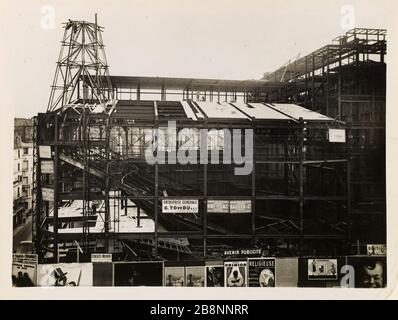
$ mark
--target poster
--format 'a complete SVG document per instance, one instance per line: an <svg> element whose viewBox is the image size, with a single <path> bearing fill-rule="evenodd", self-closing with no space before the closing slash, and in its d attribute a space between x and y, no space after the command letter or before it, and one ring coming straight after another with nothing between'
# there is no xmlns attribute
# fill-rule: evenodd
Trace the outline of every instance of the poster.
<svg viewBox="0 0 398 320"><path fill-rule="evenodd" d="M299 277L298 272L299 274L299 261L297 257L293 258L276 258L275 264L275 268L277 271L275 279L275 287L297 287L298 285Z"/></svg>
<svg viewBox="0 0 398 320"><path fill-rule="evenodd" d="M251 200L237 200L235 201L230 201L230 213L251 213Z"/></svg>
<svg viewBox="0 0 398 320"><path fill-rule="evenodd" d="M382 288L386 287L387 283L387 278L386 257L376 257L378 256L371 257L348 257L347 264L353 266L355 271L355 288Z"/></svg>
<svg viewBox="0 0 398 320"><path fill-rule="evenodd" d="M165 267L164 270L165 277L164 280L164 285L167 286L182 287L184 286L185 272L185 268L183 267Z"/></svg>
<svg viewBox="0 0 398 320"><path fill-rule="evenodd" d="M385 244L367 244L367 254L370 256L385 256L387 252Z"/></svg>
<svg viewBox="0 0 398 320"><path fill-rule="evenodd" d="M222 265L209 265L205 267L206 269L206 287L223 287L224 285L224 266Z"/></svg>
<svg viewBox="0 0 398 320"><path fill-rule="evenodd" d="M54 201L54 190L49 188L42 188L42 197L44 201L50 201L50 202Z"/></svg>
<svg viewBox="0 0 398 320"><path fill-rule="evenodd" d="M207 212L210 213L229 213L229 201L227 200L208 200L207 203Z"/></svg>
<svg viewBox="0 0 398 320"><path fill-rule="evenodd" d="M329 138L329 142L340 143L345 143L346 141L346 133L345 129L329 129L328 134Z"/></svg>
<svg viewBox="0 0 398 320"><path fill-rule="evenodd" d="M307 260L308 272L308 280L337 280L337 272L338 268L337 263L337 259L309 259Z"/></svg>
<svg viewBox="0 0 398 320"><path fill-rule="evenodd" d="M245 261L232 261L230 262L224 262L224 272L225 286L228 287L246 287L246 272L247 262Z"/></svg>
<svg viewBox="0 0 398 320"><path fill-rule="evenodd" d="M53 174L54 172L54 165L53 161L41 161L41 173L44 174Z"/></svg>
<svg viewBox="0 0 398 320"><path fill-rule="evenodd" d="M51 147L49 146L41 145L40 144L39 149L40 158L46 158L50 159L52 158L51 151Z"/></svg>
<svg viewBox="0 0 398 320"><path fill-rule="evenodd" d="M93 286L93 267L92 263L65 263L61 264L39 264L37 270L37 286L60 286L64 287L87 286Z"/></svg>
<svg viewBox="0 0 398 320"><path fill-rule="evenodd" d="M163 262L154 262L150 261L146 262L140 262L126 262L114 263L114 286L162 286L163 278Z"/></svg>
<svg viewBox="0 0 398 320"><path fill-rule="evenodd" d="M96 263L108 263L112 262L112 254L100 253L94 253L96 254L91 254L91 262Z"/></svg>
<svg viewBox="0 0 398 320"><path fill-rule="evenodd" d="M36 264L25 263L13 262L12 267L12 286L15 287L31 287L36 286Z"/></svg>
<svg viewBox="0 0 398 320"><path fill-rule="evenodd" d="M100 262L102 263L93 263L93 286L113 286L113 264L111 263L106 263Z"/></svg>
<svg viewBox="0 0 398 320"><path fill-rule="evenodd" d="M187 287L204 287L205 285L205 267L203 266L188 266L190 267L185 267L185 282Z"/></svg>
<svg viewBox="0 0 398 320"><path fill-rule="evenodd" d="M275 287L275 258L249 258L248 261L248 287Z"/></svg>
<svg viewBox="0 0 398 320"><path fill-rule="evenodd" d="M36 254L30 254L14 253L13 256L13 262L23 263L32 264L37 264L38 262L38 255Z"/></svg>
<svg viewBox="0 0 398 320"><path fill-rule="evenodd" d="M198 213L199 211L199 201L197 200L183 199L164 199L166 200L162 200L162 213Z"/></svg>

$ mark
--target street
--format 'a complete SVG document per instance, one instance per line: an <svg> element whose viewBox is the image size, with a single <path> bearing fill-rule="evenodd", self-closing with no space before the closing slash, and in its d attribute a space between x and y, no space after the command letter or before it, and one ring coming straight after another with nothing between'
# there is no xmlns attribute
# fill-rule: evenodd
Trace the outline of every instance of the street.
<svg viewBox="0 0 398 320"><path fill-rule="evenodd" d="M14 231L13 242L13 252L14 252L21 248L20 246L20 242L23 241L31 241L32 239L32 216L29 216L26 220L25 224L17 227Z"/></svg>

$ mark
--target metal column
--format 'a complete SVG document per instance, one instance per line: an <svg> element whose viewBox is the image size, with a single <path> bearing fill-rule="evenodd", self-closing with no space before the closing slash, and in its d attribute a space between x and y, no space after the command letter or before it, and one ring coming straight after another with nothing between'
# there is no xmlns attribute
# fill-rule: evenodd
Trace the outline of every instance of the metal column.
<svg viewBox="0 0 398 320"><path fill-rule="evenodd" d="M58 244L58 169L59 171L58 164L59 153L58 146L58 115L55 115L54 138L54 184L53 189L54 187L53 216L54 219L53 224L53 257L54 263L59 263Z"/></svg>
<svg viewBox="0 0 398 320"><path fill-rule="evenodd" d="M104 227L105 233L105 252L109 252L109 234L110 212L109 191L110 187L109 183L110 169L110 160L109 156L110 138L110 122L109 115L106 121L106 129L105 127L106 141L105 149L106 155L106 165L105 186L105 229Z"/></svg>
<svg viewBox="0 0 398 320"><path fill-rule="evenodd" d="M304 130L305 126L304 123L303 118L298 119L300 123L299 130L299 185L299 230L300 234L299 251L299 256L302 256L303 246L303 233L304 221L303 223L304 215L304 181L303 183L304 177L304 156L303 152L304 144Z"/></svg>

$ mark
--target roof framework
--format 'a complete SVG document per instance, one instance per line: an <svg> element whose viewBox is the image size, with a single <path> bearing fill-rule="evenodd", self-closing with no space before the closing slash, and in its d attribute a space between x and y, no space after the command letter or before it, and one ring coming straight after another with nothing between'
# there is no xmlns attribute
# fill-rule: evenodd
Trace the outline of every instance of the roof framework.
<svg viewBox="0 0 398 320"><path fill-rule="evenodd" d="M285 65L272 72L265 74L263 80L278 82L288 82L294 79L302 77L311 72L328 67L329 68L334 64L345 61L349 62L349 58L355 57L360 54L364 54L368 55L373 54L383 57L386 52L386 39L387 31L384 29L355 28L355 29L348 31L345 35L334 38L332 43L314 51L311 53Z"/></svg>

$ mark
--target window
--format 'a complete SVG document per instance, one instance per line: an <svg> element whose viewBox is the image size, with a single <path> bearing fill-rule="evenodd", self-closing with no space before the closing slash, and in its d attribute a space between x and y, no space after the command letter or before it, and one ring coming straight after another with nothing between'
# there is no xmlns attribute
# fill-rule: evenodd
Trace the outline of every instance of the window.
<svg viewBox="0 0 398 320"><path fill-rule="evenodd" d="M19 199L20 195L20 189L18 186L17 191L17 196Z"/></svg>
<svg viewBox="0 0 398 320"><path fill-rule="evenodd" d="M18 148L18 160L20 157L20 150Z"/></svg>
<svg viewBox="0 0 398 320"><path fill-rule="evenodd" d="M29 149L28 148L24 148L23 150L23 154L26 155L30 154L29 153Z"/></svg>
<svg viewBox="0 0 398 320"><path fill-rule="evenodd" d="M17 166L17 170L19 173L20 169L20 163L18 163Z"/></svg>

